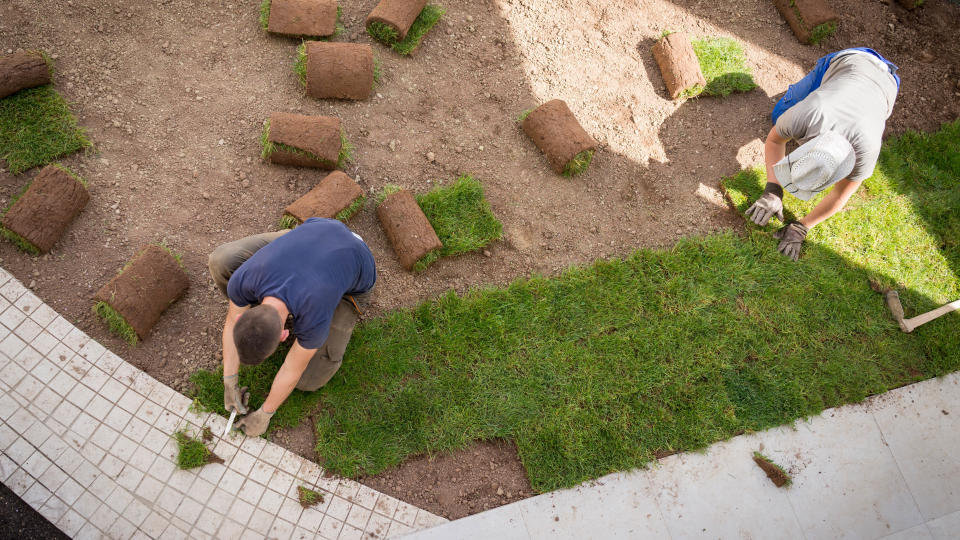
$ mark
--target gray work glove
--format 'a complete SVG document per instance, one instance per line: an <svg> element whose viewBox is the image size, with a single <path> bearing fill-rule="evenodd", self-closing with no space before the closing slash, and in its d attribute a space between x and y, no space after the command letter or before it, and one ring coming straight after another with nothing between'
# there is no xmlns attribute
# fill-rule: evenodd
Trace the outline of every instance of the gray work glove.
<svg viewBox="0 0 960 540"><path fill-rule="evenodd" d="M808 231L807 227L796 221L791 221L773 234L774 237L781 240L777 248L780 253L790 258L794 261L798 260L803 242Z"/></svg>
<svg viewBox="0 0 960 540"><path fill-rule="evenodd" d="M224 387L224 407L227 412L231 412L235 410L239 414L246 414L248 411L247 404L249 400L249 394L248 387L239 387L239 379L238 374L223 377Z"/></svg>
<svg viewBox="0 0 960 540"><path fill-rule="evenodd" d="M265 433L269 425L270 420L275 412L271 413L266 412L261 406L261 408L240 419L235 425L235 428L243 430L244 434L249 437L257 437Z"/></svg>
<svg viewBox="0 0 960 540"><path fill-rule="evenodd" d="M767 182L763 193L744 214L756 224L762 226L766 225L771 217L775 215L783 222L783 206L782 202L783 190L781 186L773 182Z"/></svg>

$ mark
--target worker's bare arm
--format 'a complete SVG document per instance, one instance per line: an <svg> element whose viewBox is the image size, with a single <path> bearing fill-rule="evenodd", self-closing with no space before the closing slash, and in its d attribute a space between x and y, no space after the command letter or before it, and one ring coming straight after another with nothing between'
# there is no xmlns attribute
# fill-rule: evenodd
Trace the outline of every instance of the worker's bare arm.
<svg viewBox="0 0 960 540"><path fill-rule="evenodd" d="M847 179L842 179L835 184L832 189L814 208L814 209L799 221L809 229L835 214L845 206L849 199L857 190L862 182L855 181L851 181Z"/></svg>
<svg viewBox="0 0 960 540"><path fill-rule="evenodd" d="M239 369L239 359L234 340L233 330L237 320L242 313L249 309L249 306L240 307L230 301L222 335L224 376L231 376L237 374Z"/></svg>
<svg viewBox="0 0 960 540"><path fill-rule="evenodd" d="M261 408L273 414L287 398L296 386L310 361L316 353L318 349L305 349L296 340L288 353L283 364L275 377L269 395Z"/></svg>
<svg viewBox="0 0 960 540"><path fill-rule="evenodd" d="M773 166L786 156L786 143L791 140L780 136L775 127L772 127L766 139L764 148L766 172L767 181L780 184L774 173Z"/></svg>

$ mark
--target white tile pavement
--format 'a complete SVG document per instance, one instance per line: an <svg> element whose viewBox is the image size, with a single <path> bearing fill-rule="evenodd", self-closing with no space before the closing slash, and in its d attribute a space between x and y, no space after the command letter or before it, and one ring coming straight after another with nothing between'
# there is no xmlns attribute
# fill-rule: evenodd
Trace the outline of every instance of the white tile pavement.
<svg viewBox="0 0 960 540"><path fill-rule="evenodd" d="M960 371L946 376L904 387L853 405L828 410L815 417L786 426L717 443L704 451L672 455L650 469L612 474L570 489L549 493L405 536L414 540L485 538L528 539L553 538L601 539L616 538L749 538L960 539ZM752 461L752 453L759 450L789 471L794 479L790 488L776 488Z"/></svg>
<svg viewBox="0 0 960 540"><path fill-rule="evenodd" d="M235 435L219 441L213 451L226 461L182 472L175 465L177 446L170 435L184 428L195 434L208 425L216 435L223 432L227 420L217 415L192 413L190 400L116 356L60 316L0 268L0 481L72 538L138 538L322 538L327 539L386 538L441 524L446 520L345 478L327 477L319 466L266 441ZM322 504L303 510L297 500L297 487L303 485L319 491L326 497Z"/></svg>

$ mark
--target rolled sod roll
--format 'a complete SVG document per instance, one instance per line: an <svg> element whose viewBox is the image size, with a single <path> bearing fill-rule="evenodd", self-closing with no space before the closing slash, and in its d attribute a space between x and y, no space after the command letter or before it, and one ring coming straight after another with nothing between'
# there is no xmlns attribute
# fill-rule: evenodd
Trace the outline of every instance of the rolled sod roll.
<svg viewBox="0 0 960 540"><path fill-rule="evenodd" d="M47 253L55 245L74 219L83 209L89 201L89 195L85 186L80 180L65 169L55 165L50 165L43 168L36 176L22 196L14 203L3 217L2 226L19 237L17 244L29 252Z"/></svg>
<svg viewBox="0 0 960 540"><path fill-rule="evenodd" d="M263 157L275 164L318 168L330 170L337 168L342 145L340 120L334 117L301 115L289 113L273 113L265 129Z"/></svg>
<svg viewBox="0 0 960 540"><path fill-rule="evenodd" d="M699 62L688 36L684 33L676 32L664 37L654 45L652 49L653 55L660 69L671 99L677 99L684 91L706 86L706 80L701 70Z"/></svg>
<svg viewBox="0 0 960 540"><path fill-rule="evenodd" d="M838 22L838 16L824 0L773 0L774 5L788 23L796 37L803 43L811 43L818 40L818 34L822 35L821 39L834 31Z"/></svg>
<svg viewBox="0 0 960 540"><path fill-rule="evenodd" d="M377 208L377 216L388 237L401 264L407 271L412 270L417 261L433 250L442 248L443 246L432 226L412 195L409 191L401 190L388 196Z"/></svg>
<svg viewBox="0 0 960 540"><path fill-rule="evenodd" d="M365 26L375 23L380 23L388 26L396 30L398 42L404 40L413 23L427 4L427 0L382 0L368 16L365 22Z"/></svg>
<svg viewBox="0 0 960 540"><path fill-rule="evenodd" d="M359 208L354 208L354 203L364 197L364 191L352 178L340 171L334 171L323 179L320 183L305 195L286 207L285 214L294 217L301 223L312 217L347 219L349 215L338 217L343 212L351 210L350 215Z"/></svg>
<svg viewBox="0 0 960 540"><path fill-rule="evenodd" d="M156 245L150 245L144 249L130 261L123 271L112 279L95 294L95 301L106 303L135 333L138 338L143 339L159 319L164 310L181 296L189 286L188 277L174 256L164 248Z"/></svg>
<svg viewBox="0 0 960 540"><path fill-rule="evenodd" d="M0 99L21 90L51 83L51 68L41 53L36 51L19 51L9 55L0 56Z"/></svg>
<svg viewBox="0 0 960 540"><path fill-rule="evenodd" d="M557 172L563 174L569 170L567 166L583 153L593 153L597 144L581 125L563 100L556 99L547 102L530 112L522 122L523 130L546 156L552 167Z"/></svg>
<svg viewBox="0 0 960 540"><path fill-rule="evenodd" d="M294 36L329 36L335 33L337 17L337 0L270 0L269 17L266 30L272 33Z"/></svg>
<svg viewBox="0 0 960 540"><path fill-rule="evenodd" d="M374 59L372 47L366 44L338 43L313 41L306 43L306 91L310 96L321 99L328 98L362 100L368 98L374 86Z"/></svg>

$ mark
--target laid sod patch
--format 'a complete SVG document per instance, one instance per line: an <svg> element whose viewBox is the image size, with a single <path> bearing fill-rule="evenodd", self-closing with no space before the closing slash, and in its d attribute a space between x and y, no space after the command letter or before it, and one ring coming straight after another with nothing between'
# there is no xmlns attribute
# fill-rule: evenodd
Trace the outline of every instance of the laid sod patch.
<svg viewBox="0 0 960 540"><path fill-rule="evenodd" d="M324 502L324 495L321 493L303 486L298 486L298 498L300 503L303 508L307 508L314 505Z"/></svg>
<svg viewBox="0 0 960 540"><path fill-rule="evenodd" d="M734 92L748 92L757 87L750 69L746 63L746 55L741 44L732 38L718 37L709 37L692 40L692 45L699 62L701 70L706 80L706 85L699 94L703 95L724 97Z"/></svg>
<svg viewBox="0 0 960 540"><path fill-rule="evenodd" d="M0 159L6 160L6 165L12 174L18 174L32 167L49 163L57 158L92 146L83 129L77 126L76 119L70 111L67 103L51 84L23 90L0 100Z"/></svg>
<svg viewBox="0 0 960 540"><path fill-rule="evenodd" d="M414 271L421 271L441 257L454 256L481 249L491 242L502 237L502 223L493 215L488 202L484 197L482 183L468 175L463 175L448 186L439 186L430 192L415 196L417 202L430 222L443 245L441 249L430 252L415 264Z"/></svg>
<svg viewBox="0 0 960 540"><path fill-rule="evenodd" d="M178 448L177 465L179 469L184 470L202 466L211 463L222 463L225 461L208 449L203 440L191 437L186 431L182 430L174 433L174 437L177 442Z"/></svg>
<svg viewBox="0 0 960 540"><path fill-rule="evenodd" d="M521 279L505 287L474 290L460 296L453 293L357 326L341 369L321 392L295 398L277 413L288 426L312 413L316 419L318 451L327 469L350 477L377 473L417 454L457 451L480 439L513 438L535 490L547 491L648 463L658 454L697 449L746 431L762 430L909 383L960 369L958 314L941 317L906 335L892 320L881 296L871 290L867 279L874 276L898 285L908 310L919 312L960 297L960 252L957 245L960 201L954 187L960 172L960 125L959 121L934 134L905 136L885 144L878 171L846 211L812 230L799 263L780 256L770 232L749 226L745 235L729 233L682 240L670 250L638 250L630 256L569 269L558 277ZM763 178L749 170L724 182L740 212L762 191ZM259 368L241 369L241 384L252 384L251 371L263 380L251 400L262 400L280 363L276 360ZM210 409L223 407L220 374L203 372L193 375L211 389L198 396ZM788 208L801 212L787 196Z"/></svg>
<svg viewBox="0 0 960 540"><path fill-rule="evenodd" d="M792 483L792 478L784 469L759 452L754 452L753 457L754 462L763 470L766 475L776 487L789 487Z"/></svg>
<svg viewBox="0 0 960 540"><path fill-rule="evenodd" d="M440 19L445 12L444 8L428 3L416 18L404 37L400 38L400 33L393 26L377 21L368 22L366 26L368 34L376 40L386 45L399 54L404 55L410 55L420 43L424 37Z"/></svg>

